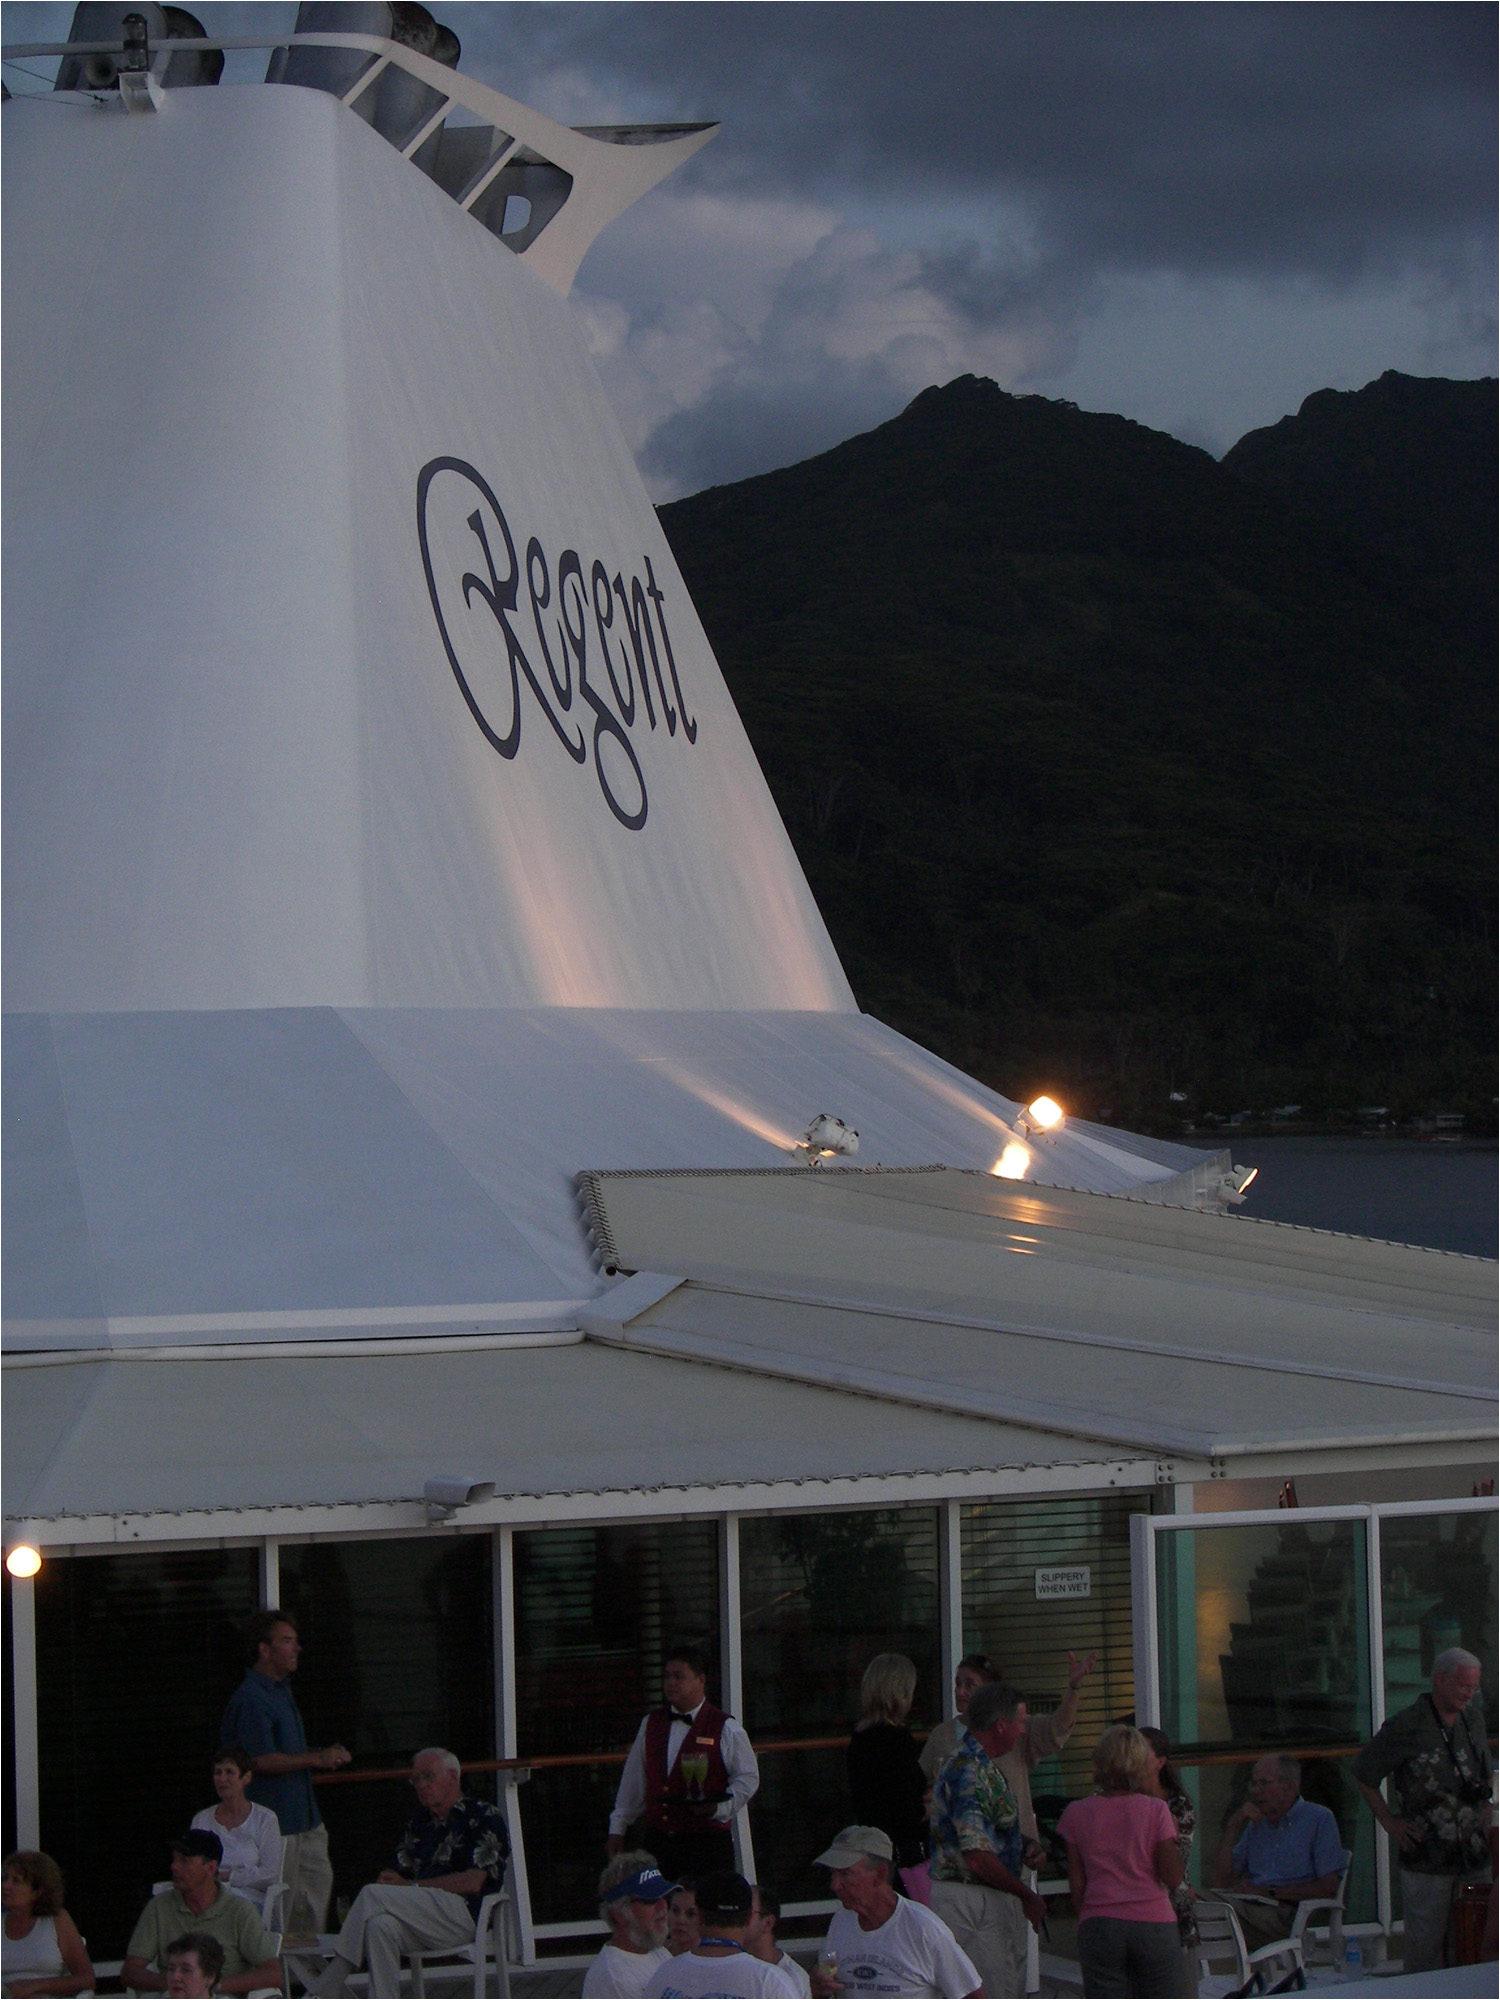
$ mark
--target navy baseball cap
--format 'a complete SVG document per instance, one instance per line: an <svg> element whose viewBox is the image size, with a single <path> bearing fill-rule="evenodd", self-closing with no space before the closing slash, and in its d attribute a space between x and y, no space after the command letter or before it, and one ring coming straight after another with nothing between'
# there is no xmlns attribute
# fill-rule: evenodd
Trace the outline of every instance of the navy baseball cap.
<svg viewBox="0 0 1500 2000"><path fill-rule="evenodd" d="M658 1867L652 1866L638 1871L606 1892L601 1900L607 1904L627 1899L651 1902L660 1900L671 1894L679 1885L663 1876Z"/></svg>

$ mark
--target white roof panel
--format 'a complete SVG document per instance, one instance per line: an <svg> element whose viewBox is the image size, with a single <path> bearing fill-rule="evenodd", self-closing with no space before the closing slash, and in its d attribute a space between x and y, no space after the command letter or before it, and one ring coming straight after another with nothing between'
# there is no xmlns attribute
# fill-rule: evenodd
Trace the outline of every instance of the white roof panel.
<svg viewBox="0 0 1500 2000"><path fill-rule="evenodd" d="M495 1481L498 1496L575 1494L876 1477L1055 1464L1099 1465L1118 1455L1088 1440L1066 1440L987 1420L907 1408L857 1395L581 1342L572 1346L369 1356L137 1360L114 1356L7 1366L5 1393L5 1513L9 1520L420 1500L425 1479L447 1471Z"/></svg>

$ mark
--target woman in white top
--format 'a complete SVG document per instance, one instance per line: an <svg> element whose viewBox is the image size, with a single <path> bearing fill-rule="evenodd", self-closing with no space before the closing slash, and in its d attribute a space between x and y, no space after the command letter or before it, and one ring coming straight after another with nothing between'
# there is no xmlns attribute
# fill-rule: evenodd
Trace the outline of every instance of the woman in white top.
<svg viewBox="0 0 1500 2000"><path fill-rule="evenodd" d="M63 1907L63 1877L51 1857L35 1851L19 1851L5 1859L3 1871L3 1992L10 1996L56 1995L71 1996L94 1990L95 1972L74 1922Z"/></svg>
<svg viewBox="0 0 1500 2000"><path fill-rule="evenodd" d="M227 1746L216 1753L211 1774L219 1803L194 1815L190 1826L215 1833L221 1843L224 1858L218 1874L228 1887L260 1905L268 1888L282 1879L282 1835L274 1812L247 1799L246 1789L254 1771L250 1756L241 1746Z"/></svg>

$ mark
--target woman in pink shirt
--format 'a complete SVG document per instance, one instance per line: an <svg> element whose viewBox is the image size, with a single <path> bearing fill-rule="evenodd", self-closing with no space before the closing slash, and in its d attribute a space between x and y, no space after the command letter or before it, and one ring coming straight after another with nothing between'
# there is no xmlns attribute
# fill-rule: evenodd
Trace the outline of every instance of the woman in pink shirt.
<svg viewBox="0 0 1500 2000"><path fill-rule="evenodd" d="M1085 1996L1161 1996L1178 1991L1181 1960L1177 1920L1168 1892L1183 1881L1183 1864L1172 1816L1165 1802L1141 1790L1151 1774L1152 1756L1146 1740L1133 1727L1115 1726L1104 1731L1092 1755L1097 1795L1069 1803L1057 1825L1066 1843L1073 1905L1078 1918L1079 1955Z"/></svg>

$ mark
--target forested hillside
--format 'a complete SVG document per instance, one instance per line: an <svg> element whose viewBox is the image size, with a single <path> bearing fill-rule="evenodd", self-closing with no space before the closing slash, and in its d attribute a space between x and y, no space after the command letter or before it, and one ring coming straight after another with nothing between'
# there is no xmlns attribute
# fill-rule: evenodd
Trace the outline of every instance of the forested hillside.
<svg viewBox="0 0 1500 2000"><path fill-rule="evenodd" d="M1080 1111L1166 1131L1188 1117L1297 1103L1319 1116L1384 1102L1401 1111L1454 1107L1493 1122L1493 603L1438 587L1415 526L1401 561L1354 507L1332 510L1303 471L1295 496L1248 439L1225 462L1137 424L967 378L920 395L899 418L812 461L666 506L661 516L862 1005L1012 1095L1053 1085ZM1494 456L1492 417L1478 448Z"/></svg>

